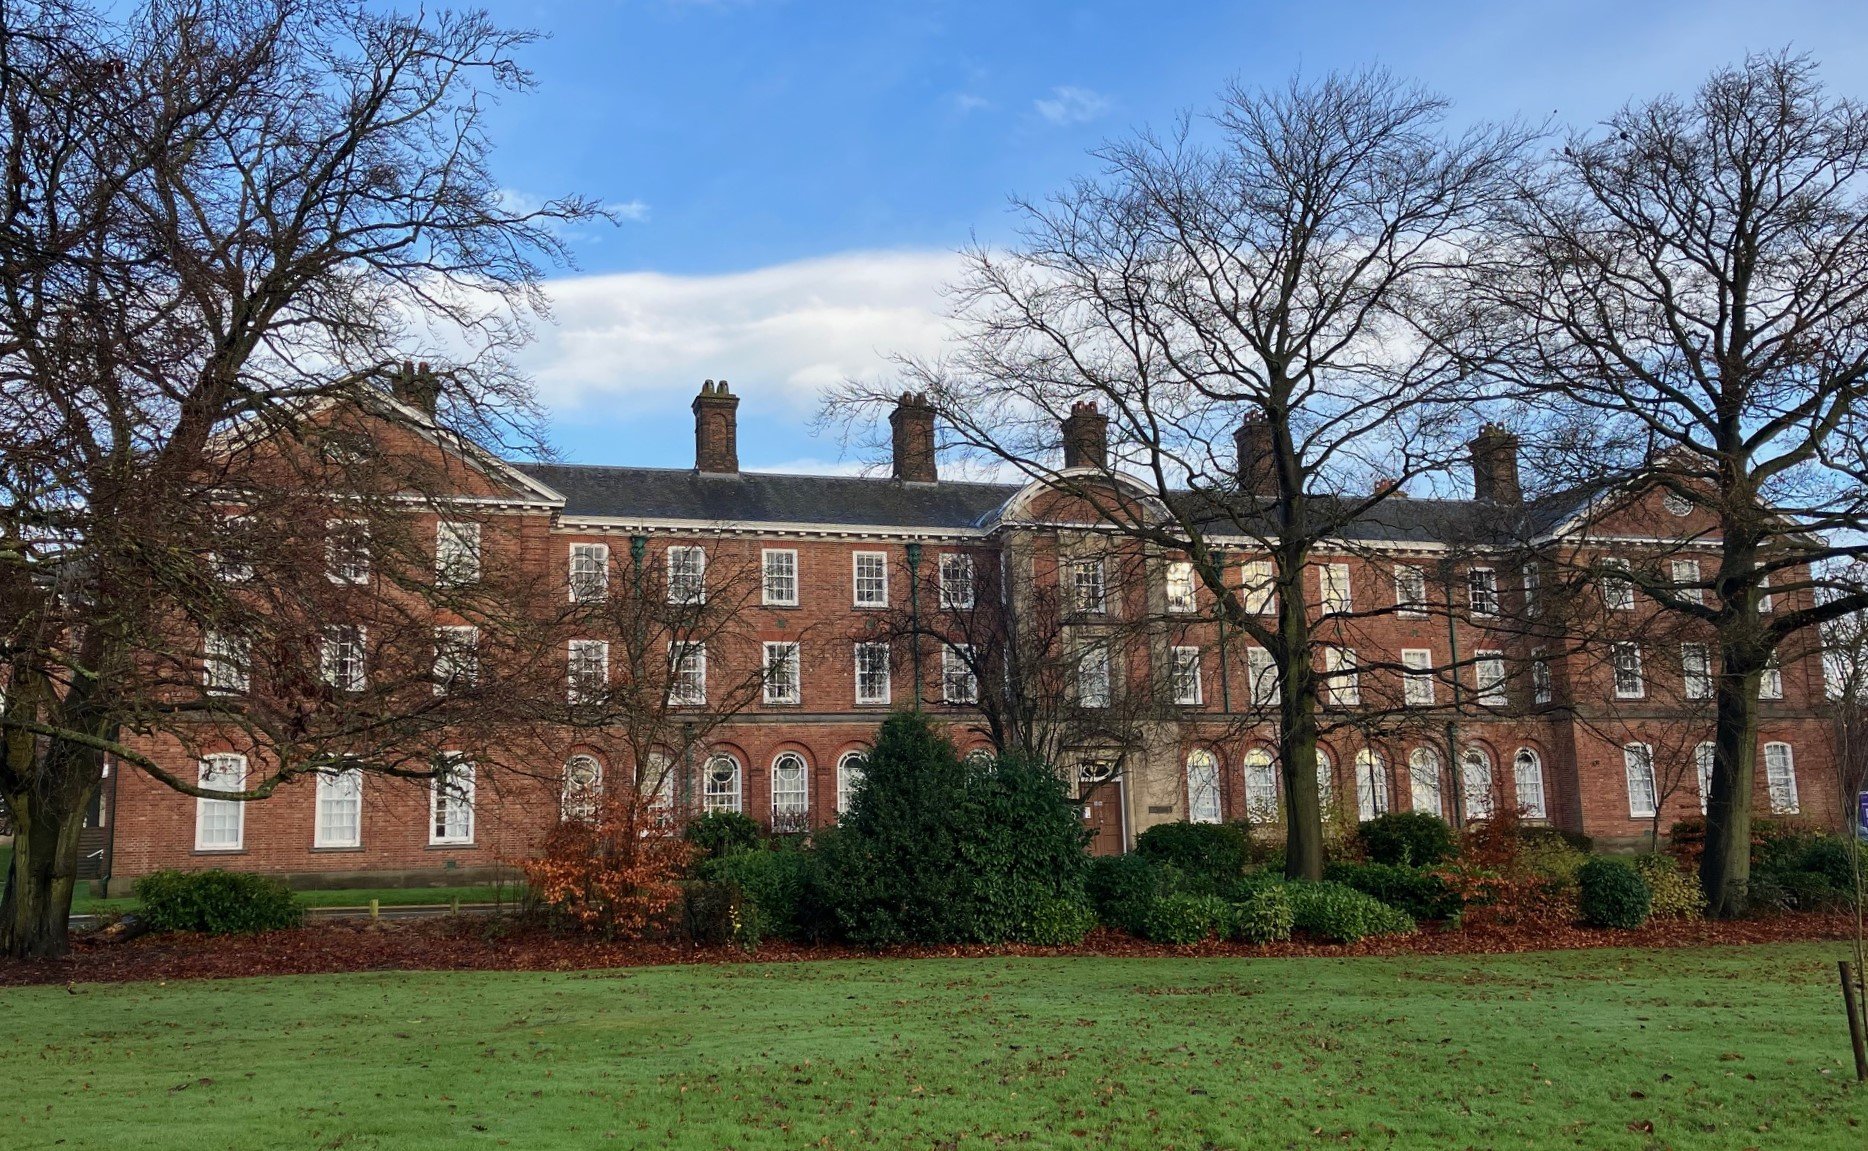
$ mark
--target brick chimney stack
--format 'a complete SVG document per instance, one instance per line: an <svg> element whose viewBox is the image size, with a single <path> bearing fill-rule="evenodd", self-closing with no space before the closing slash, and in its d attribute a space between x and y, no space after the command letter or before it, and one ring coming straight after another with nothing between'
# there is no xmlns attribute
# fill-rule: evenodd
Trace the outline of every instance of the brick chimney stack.
<svg viewBox="0 0 1868 1151"><path fill-rule="evenodd" d="M1523 503L1518 464L1519 438L1504 427L1494 424L1485 424L1470 445L1473 465L1475 498L1479 501L1502 505L1517 505Z"/></svg>
<svg viewBox="0 0 1868 1151"><path fill-rule="evenodd" d="M418 363L405 361L392 379L391 390L395 399L431 417L436 413L440 388L440 379L426 362Z"/></svg>
<svg viewBox="0 0 1868 1151"><path fill-rule="evenodd" d="M896 479L911 482L934 483L938 479L935 446L935 410L925 393L903 393L890 417L893 453L893 474Z"/></svg>
<svg viewBox="0 0 1868 1151"><path fill-rule="evenodd" d="M1071 414L1062 421L1065 468L1087 467L1101 469L1107 468L1108 428L1109 418L1101 414L1094 402L1079 401L1073 404Z"/></svg>
<svg viewBox="0 0 1868 1151"><path fill-rule="evenodd" d="M1255 411L1245 417L1235 432L1236 464L1237 478L1243 493L1274 499L1278 494L1278 486L1272 430L1269 423L1261 412Z"/></svg>
<svg viewBox="0 0 1868 1151"><path fill-rule="evenodd" d="M692 403L695 420L696 452L696 470L701 473L720 474L737 474L739 470L736 440L736 411L740 397L731 393L726 380L714 381L710 379L705 381L699 394Z"/></svg>

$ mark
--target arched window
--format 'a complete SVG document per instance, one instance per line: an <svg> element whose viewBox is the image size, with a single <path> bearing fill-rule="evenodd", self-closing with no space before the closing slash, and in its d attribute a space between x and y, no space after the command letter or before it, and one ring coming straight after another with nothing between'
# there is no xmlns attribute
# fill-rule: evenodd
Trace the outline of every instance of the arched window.
<svg viewBox="0 0 1868 1151"><path fill-rule="evenodd" d="M1765 743L1763 748L1770 804L1773 814L1794 814L1799 812L1799 802L1792 749L1789 744L1781 742Z"/></svg>
<svg viewBox="0 0 1868 1151"><path fill-rule="evenodd" d="M1196 823L1221 823L1220 777L1218 761L1210 751L1199 749L1189 753L1186 764L1189 820Z"/></svg>
<svg viewBox="0 0 1868 1151"><path fill-rule="evenodd" d="M1466 819L1490 819L1493 814L1493 778L1492 763L1488 753L1481 748L1475 746L1467 748L1462 758L1462 781L1465 815Z"/></svg>
<svg viewBox="0 0 1868 1151"><path fill-rule="evenodd" d="M1514 780L1518 806L1527 818L1538 819L1548 818L1541 761L1535 750L1521 747L1514 756Z"/></svg>
<svg viewBox="0 0 1868 1151"><path fill-rule="evenodd" d="M1276 823L1279 817L1276 772L1271 754L1265 748L1253 748L1246 753L1244 760L1245 793L1247 818L1256 823Z"/></svg>
<svg viewBox="0 0 1868 1151"><path fill-rule="evenodd" d="M1335 792L1335 782L1333 772L1333 766L1328 753L1319 747L1316 752L1317 760L1316 768L1319 808L1323 818L1328 819L1334 814Z"/></svg>
<svg viewBox="0 0 1868 1151"><path fill-rule="evenodd" d="M1441 764L1436 752L1426 747L1418 747L1409 753L1410 801L1412 810L1443 817L1440 774Z"/></svg>
<svg viewBox="0 0 1868 1151"><path fill-rule="evenodd" d="M725 752L718 752L708 759L704 774L704 788L703 809L705 813L722 812L737 812L741 810L741 765L735 757Z"/></svg>
<svg viewBox="0 0 1868 1151"><path fill-rule="evenodd" d="M837 810L840 815L849 811L856 792L863 780L866 764L866 754L861 751L849 751L840 758L837 767Z"/></svg>
<svg viewBox="0 0 1868 1151"><path fill-rule="evenodd" d="M576 754L567 759L563 770L561 815L568 820L589 820L594 818L601 787L601 766L595 758L587 754Z"/></svg>
<svg viewBox="0 0 1868 1151"><path fill-rule="evenodd" d="M1355 772L1359 820L1368 821L1389 810L1389 791L1386 765L1381 754L1371 749L1365 748L1358 751L1355 758Z"/></svg>
<svg viewBox="0 0 1868 1151"><path fill-rule="evenodd" d="M794 752L784 752L775 759L772 768L772 826L774 831L801 831L808 829L809 783L809 771L803 757Z"/></svg>
<svg viewBox="0 0 1868 1151"><path fill-rule="evenodd" d="M1708 811L1716 754L1715 744L1711 742L1702 742L1696 745L1694 753L1697 778L1700 809L1703 815Z"/></svg>

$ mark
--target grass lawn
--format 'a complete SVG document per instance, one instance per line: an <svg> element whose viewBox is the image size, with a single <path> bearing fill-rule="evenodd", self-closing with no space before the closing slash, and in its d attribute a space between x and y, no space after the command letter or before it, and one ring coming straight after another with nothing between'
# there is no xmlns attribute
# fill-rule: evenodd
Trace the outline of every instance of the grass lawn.
<svg viewBox="0 0 1868 1151"><path fill-rule="evenodd" d="M1854 1086L1831 944L1418 959L984 959L691 966L574 973L399 973L0 991L0 1126L7 1148L565 1148L664 1146L703 1148L1054 1146L1161 1148L1381 1147L1814 1148L1858 1147L1868 1130L1868 1091Z"/></svg>

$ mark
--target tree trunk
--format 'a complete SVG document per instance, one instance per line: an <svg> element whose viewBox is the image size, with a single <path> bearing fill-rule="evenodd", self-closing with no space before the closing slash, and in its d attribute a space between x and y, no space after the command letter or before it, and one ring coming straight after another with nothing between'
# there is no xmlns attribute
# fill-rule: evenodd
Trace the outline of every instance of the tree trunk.
<svg viewBox="0 0 1868 1151"><path fill-rule="evenodd" d="M1742 916L1748 908L1752 809L1757 753L1757 693L1763 661L1747 669L1745 665L1754 662L1728 650L1722 653L1725 670L1716 685L1715 758L1700 876L1710 917L1727 919Z"/></svg>
<svg viewBox="0 0 1868 1151"><path fill-rule="evenodd" d="M10 793L5 798L16 822L11 867L0 904L0 951L13 958L59 958L69 953L68 922L80 855L80 839L88 804L98 785L95 778L80 788L56 788L56 794Z"/></svg>
<svg viewBox="0 0 1868 1151"><path fill-rule="evenodd" d="M1288 878L1319 881L1323 874L1323 849L1320 801L1317 785L1317 677L1312 666L1311 635L1302 594L1302 558L1290 569L1301 574L1279 589L1280 638L1284 651L1278 663L1279 688L1279 754L1285 798L1287 835L1285 873Z"/></svg>

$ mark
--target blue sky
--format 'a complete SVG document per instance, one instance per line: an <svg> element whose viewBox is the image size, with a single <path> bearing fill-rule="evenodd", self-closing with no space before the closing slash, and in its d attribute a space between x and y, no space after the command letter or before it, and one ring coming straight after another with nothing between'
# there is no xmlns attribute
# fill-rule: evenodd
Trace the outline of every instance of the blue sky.
<svg viewBox="0 0 1868 1151"><path fill-rule="evenodd" d="M572 235L580 268L553 279L557 316L525 358L553 418L552 436L568 461L675 466L692 464L690 399L704 377L728 377L741 395L741 465L792 470L846 469L835 444L809 436L817 389L845 375L878 373L889 350L931 351L941 339L939 286L953 273L952 251L974 235L989 243L1009 238L1008 193L1040 195L1092 166L1085 153L1103 139L1204 105L1228 79L1278 84L1291 74L1379 63L1448 95L1460 119L1524 115L1586 125L1631 98L1690 88L1709 70L1750 50L1790 47L1817 55L1832 89L1861 96L1868 57L1868 6L1857 3L1213 3L812 3L778 0L492 3L495 17L551 36L525 54L540 90L500 105L492 119L501 181L523 198L577 190L616 205L625 222Z"/></svg>

